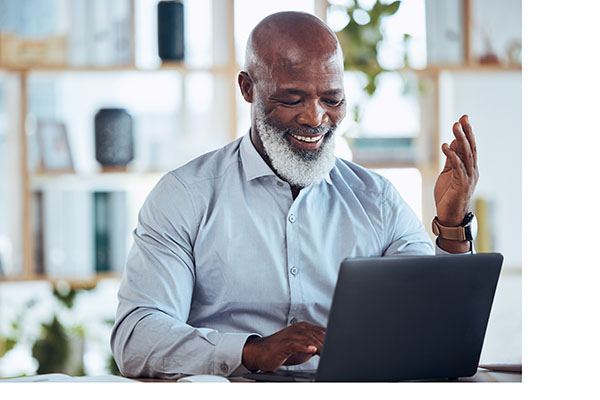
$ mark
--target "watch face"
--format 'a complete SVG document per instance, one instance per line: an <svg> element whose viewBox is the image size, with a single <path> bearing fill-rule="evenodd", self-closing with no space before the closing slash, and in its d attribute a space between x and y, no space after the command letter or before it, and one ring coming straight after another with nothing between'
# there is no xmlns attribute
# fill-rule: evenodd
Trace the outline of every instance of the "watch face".
<svg viewBox="0 0 600 400"><path fill-rule="evenodd" d="M475 215L473 215L473 216L470 223L469 222L468 226L470 233L471 238L469 239L471 240L475 239L477 235L478 228L478 224L477 219Z"/></svg>
<svg viewBox="0 0 600 400"><path fill-rule="evenodd" d="M440 231L438 226L436 222L437 222L435 217L434 220L432 222L432 231L435 236L439 236L440 235Z"/></svg>

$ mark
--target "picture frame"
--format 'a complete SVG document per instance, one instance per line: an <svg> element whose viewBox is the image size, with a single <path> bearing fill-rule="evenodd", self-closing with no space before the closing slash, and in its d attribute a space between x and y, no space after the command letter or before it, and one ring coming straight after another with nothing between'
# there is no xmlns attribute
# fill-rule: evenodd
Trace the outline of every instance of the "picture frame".
<svg viewBox="0 0 600 400"><path fill-rule="evenodd" d="M59 121L42 119L37 121L36 132L40 155L40 166L43 171L64 172L73 172L74 168L71 151L65 124Z"/></svg>

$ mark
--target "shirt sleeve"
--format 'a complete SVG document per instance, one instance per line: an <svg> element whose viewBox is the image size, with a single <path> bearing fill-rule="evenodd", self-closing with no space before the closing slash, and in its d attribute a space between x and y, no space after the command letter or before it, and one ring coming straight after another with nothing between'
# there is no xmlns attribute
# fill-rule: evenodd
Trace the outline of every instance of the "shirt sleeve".
<svg viewBox="0 0 600 400"><path fill-rule="evenodd" d="M433 245L426 232L422 223L408 204L404 200L391 183L387 182L385 189L382 196L382 206L381 206L384 231L382 235L386 244L383 256L414 255L432 255L436 254Z"/></svg>
<svg viewBox="0 0 600 400"><path fill-rule="evenodd" d="M137 227L134 232L134 243L128 258L118 294L118 305L115 324L111 333L111 348L120 371L126 376L176 379L186 375L209 374L228 376L245 372L241 362L242 350L247 338L254 333L222 333L208 327L194 327L187 324L196 276L192 244L197 231L197 211L186 187L171 173L164 176L149 195L139 214Z"/></svg>

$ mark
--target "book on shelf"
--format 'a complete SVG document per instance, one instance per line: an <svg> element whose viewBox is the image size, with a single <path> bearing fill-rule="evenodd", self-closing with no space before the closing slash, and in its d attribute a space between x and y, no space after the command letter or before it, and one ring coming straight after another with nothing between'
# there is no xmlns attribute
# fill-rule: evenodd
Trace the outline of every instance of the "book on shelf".
<svg viewBox="0 0 600 400"><path fill-rule="evenodd" d="M427 65L462 65L465 61L464 43L465 43L463 24L463 0L427 0L425 3L426 27Z"/></svg>
<svg viewBox="0 0 600 400"><path fill-rule="evenodd" d="M24 67L34 65L64 65L66 60L66 49L67 45L66 34L67 28L63 16L65 12L65 3L61 1L29 0L25 2L2 0L0 4L0 64L9 66Z"/></svg>
<svg viewBox="0 0 600 400"><path fill-rule="evenodd" d="M93 228L92 213L92 194L86 191L64 190L57 188L48 188L40 194L41 212L41 221L40 225L43 249L42 254L42 269L47 276L53 278L90 278L94 276L93 251L93 239L91 233Z"/></svg>
<svg viewBox="0 0 600 400"><path fill-rule="evenodd" d="M130 29L131 11L129 0L62 0L58 1L32 0L25 2L0 0L0 65L21 67L40 66L109 66L128 65L132 60L131 49L132 38Z"/></svg>
<svg viewBox="0 0 600 400"><path fill-rule="evenodd" d="M94 202L94 238L95 248L94 252L95 264L95 271L98 273L117 272L122 272L126 260L127 232L127 200L125 192L96 192L93 194Z"/></svg>
<svg viewBox="0 0 600 400"><path fill-rule="evenodd" d="M45 245L44 247L43 222L44 217L43 214L43 193L40 191L35 191L32 196L32 231L35 245L34 248L34 263L35 267L34 272L38 275L44 274L44 253Z"/></svg>
<svg viewBox="0 0 600 400"><path fill-rule="evenodd" d="M128 65L131 59L130 48L131 37L130 32L130 9L128 0L70 0L69 8L70 12L69 17L72 29L69 34L69 64L76 66L87 66L91 65L98 66Z"/></svg>
<svg viewBox="0 0 600 400"><path fill-rule="evenodd" d="M93 192L94 206L94 239L95 249L94 253L95 259L95 268L96 272L108 272L110 269L110 261L109 256L110 252L109 243L109 223L108 219L109 209L109 199L110 193L106 192Z"/></svg>
<svg viewBox="0 0 600 400"><path fill-rule="evenodd" d="M35 240L34 254L36 274L45 275L50 278L77 279L91 279L98 273L121 273L126 260L128 227L127 196L126 192L93 192L82 190L63 190L59 188L46 188L35 193L33 199L33 228Z"/></svg>
<svg viewBox="0 0 600 400"><path fill-rule="evenodd" d="M415 143L415 139L411 137L358 137L349 139L349 143L353 156L353 161L360 164L369 164L373 165L380 164L391 164L395 163L408 164L413 164L417 162L417 149Z"/></svg>

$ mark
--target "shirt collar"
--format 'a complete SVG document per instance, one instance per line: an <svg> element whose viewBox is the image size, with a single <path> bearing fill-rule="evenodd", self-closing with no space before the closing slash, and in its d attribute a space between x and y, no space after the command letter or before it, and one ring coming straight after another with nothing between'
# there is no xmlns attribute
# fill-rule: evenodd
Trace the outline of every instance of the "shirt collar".
<svg viewBox="0 0 600 400"><path fill-rule="evenodd" d="M240 147L240 154L247 181L249 181L264 176L272 175L276 176L270 167L266 163L255 148L251 141L249 130L242 139Z"/></svg>
<svg viewBox="0 0 600 400"><path fill-rule="evenodd" d="M249 130L242 139L240 146L240 154L247 181L249 181L260 177L272 175L273 176L277 176L267 164L258 152L251 141ZM327 183L332 185L331 176L331 171L324 179Z"/></svg>

